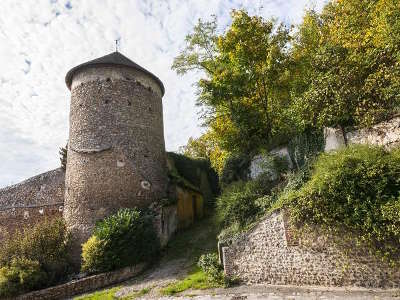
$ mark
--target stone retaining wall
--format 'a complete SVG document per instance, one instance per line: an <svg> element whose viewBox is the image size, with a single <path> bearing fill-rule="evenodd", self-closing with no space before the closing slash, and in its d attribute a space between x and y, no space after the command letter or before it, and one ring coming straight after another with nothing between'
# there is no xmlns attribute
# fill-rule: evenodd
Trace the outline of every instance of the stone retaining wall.
<svg viewBox="0 0 400 300"><path fill-rule="evenodd" d="M389 120L375 125L370 128L367 128L352 130L346 133L346 137L348 144L366 144L383 146L388 149L392 149L400 146L400 116L398 115ZM345 145L345 142L343 134L341 130L336 128L325 128L324 132L325 138L325 151L335 150Z"/></svg>
<svg viewBox="0 0 400 300"><path fill-rule="evenodd" d="M43 299L47 300L54 299L58 300L71 298L72 296L81 294L101 288L122 282L137 275L145 269L146 265L144 264L140 264L135 266L125 268L112 272L104 273L87 277L60 285L37 291L22 295L16 298L18 300L36 300Z"/></svg>
<svg viewBox="0 0 400 300"><path fill-rule="evenodd" d="M283 212L277 211L266 217L252 229L241 236L228 247L222 247L223 263L226 275L233 277L237 276L246 283L263 283L285 285L289 284L294 285L354 286L369 287L383 287L400 288L400 271L393 270L380 260L368 254L368 249L361 249L354 255L346 255L329 239L316 235L314 240L304 243L300 240L294 239Z"/></svg>

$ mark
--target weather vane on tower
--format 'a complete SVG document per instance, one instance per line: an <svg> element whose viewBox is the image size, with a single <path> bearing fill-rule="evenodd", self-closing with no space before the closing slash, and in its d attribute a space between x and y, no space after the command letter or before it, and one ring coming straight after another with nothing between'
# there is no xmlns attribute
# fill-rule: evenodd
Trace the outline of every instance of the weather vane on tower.
<svg viewBox="0 0 400 300"><path fill-rule="evenodd" d="M119 38L115 40L115 51L118 52L119 41L120 39Z"/></svg>

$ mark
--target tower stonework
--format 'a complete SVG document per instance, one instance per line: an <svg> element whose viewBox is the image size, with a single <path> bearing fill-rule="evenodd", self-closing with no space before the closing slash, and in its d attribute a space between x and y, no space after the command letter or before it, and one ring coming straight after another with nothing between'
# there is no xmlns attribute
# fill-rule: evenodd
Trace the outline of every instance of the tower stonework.
<svg viewBox="0 0 400 300"><path fill-rule="evenodd" d="M162 98L164 91L163 85L157 77L133 62L118 52L114 52L98 59L79 65L68 72L66 78L67 87L71 90L70 126L65 186L64 218L74 240L73 255L76 261L80 261L81 244L89 238L96 222L122 208L146 207L151 203L165 197L167 190L167 168L163 129Z"/></svg>

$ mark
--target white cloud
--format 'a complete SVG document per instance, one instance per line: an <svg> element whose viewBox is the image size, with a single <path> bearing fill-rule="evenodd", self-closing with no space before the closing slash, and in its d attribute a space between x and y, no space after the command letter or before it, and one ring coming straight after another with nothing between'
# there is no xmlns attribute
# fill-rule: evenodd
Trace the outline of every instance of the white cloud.
<svg viewBox="0 0 400 300"><path fill-rule="evenodd" d="M198 75L192 74L179 78L170 68L173 59L182 47L185 35L189 33L199 18L207 19L212 14L216 14L222 27L229 23L229 11L234 8L246 8L252 13L260 13L267 17L274 16L287 23L296 23L300 21L305 7L311 5L311 0L274 0L270 1L236 0L131 0L17 0L2 0L0 13L0 187L17 182L23 179L59 166L58 148L66 143L68 132L69 92L64 83L64 76L69 69L80 63L110 53L114 48L113 40L121 37L121 52L136 62L159 76L166 86L166 93L163 100L165 135L167 150L175 150L185 143L190 136L198 136L202 130L195 105L195 96L193 84ZM320 8L325 0L315 0L316 7Z"/></svg>

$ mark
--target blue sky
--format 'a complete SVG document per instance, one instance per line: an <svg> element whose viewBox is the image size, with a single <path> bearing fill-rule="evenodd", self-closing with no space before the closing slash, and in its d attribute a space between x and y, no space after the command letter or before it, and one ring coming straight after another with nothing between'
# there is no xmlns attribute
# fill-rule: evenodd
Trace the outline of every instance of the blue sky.
<svg viewBox="0 0 400 300"><path fill-rule="evenodd" d="M170 68L173 59L183 47L185 35L189 33L199 18L209 19L212 14L217 16L222 31L229 23L231 9L246 8L251 14L260 14L266 17L275 17L288 24L299 23L306 7L321 8L325 0L249 0L245 1L233 0L79 0L2 0L0 15L0 187L16 183L31 176L59 167L58 148L66 144L68 133L69 92L64 83L65 73L75 65L109 53L114 50L114 39L121 38L120 51L131 59L154 73L164 82L166 93L163 99L164 117L164 129L167 150L176 150L185 143L190 136L198 137L203 130L198 119L198 110L195 106L195 91L193 84L201 74L191 74L180 78Z"/></svg>

